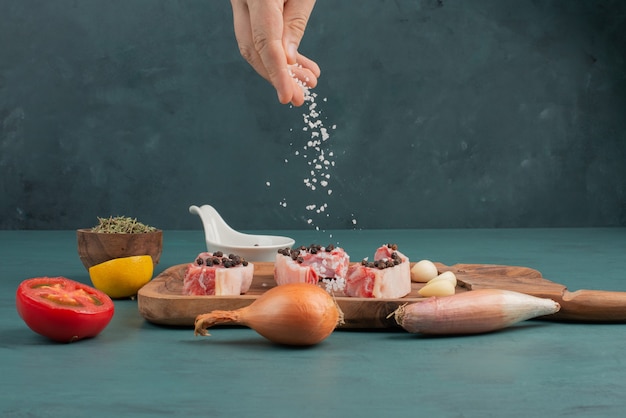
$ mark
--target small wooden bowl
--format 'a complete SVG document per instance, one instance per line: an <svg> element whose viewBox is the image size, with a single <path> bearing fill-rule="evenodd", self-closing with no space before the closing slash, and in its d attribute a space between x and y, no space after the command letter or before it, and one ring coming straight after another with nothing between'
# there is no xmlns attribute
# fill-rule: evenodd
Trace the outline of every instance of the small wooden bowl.
<svg viewBox="0 0 626 418"><path fill-rule="evenodd" d="M162 230L145 233L108 233L94 232L89 229L77 229L77 243L79 256L84 266L88 269L92 266L112 259L140 255L151 255L155 268L159 261L162 251Z"/></svg>

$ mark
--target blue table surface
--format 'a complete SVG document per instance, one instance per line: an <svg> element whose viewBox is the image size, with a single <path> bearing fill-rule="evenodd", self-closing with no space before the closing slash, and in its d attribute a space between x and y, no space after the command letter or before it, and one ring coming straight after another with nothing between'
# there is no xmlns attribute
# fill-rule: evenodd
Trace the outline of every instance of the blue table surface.
<svg viewBox="0 0 626 418"><path fill-rule="evenodd" d="M502 331L481 335L431 338L407 333L401 330L338 330L319 345L309 348L293 348L275 345L243 326L214 328L211 337L195 337L191 328L173 328L150 324L138 313L136 300L117 300L114 320L98 337L69 344L55 344L29 330L15 311L15 291L19 283L29 277L62 275L89 284L89 278L77 255L75 231L0 231L0 417L119 417L196 416L219 417L318 417L322 416L399 417L430 416L459 417L586 417L623 416L626 409L626 324L592 324L527 321ZM445 263L484 263L528 266L540 270L546 278L576 290L581 288L626 291L626 228L588 229L559 229L264 231L293 237L297 244L332 243L345 247L354 261L371 255L378 245L394 241L411 260L428 259ZM202 231L165 231L163 254L155 275L172 265L189 262L204 248Z"/></svg>

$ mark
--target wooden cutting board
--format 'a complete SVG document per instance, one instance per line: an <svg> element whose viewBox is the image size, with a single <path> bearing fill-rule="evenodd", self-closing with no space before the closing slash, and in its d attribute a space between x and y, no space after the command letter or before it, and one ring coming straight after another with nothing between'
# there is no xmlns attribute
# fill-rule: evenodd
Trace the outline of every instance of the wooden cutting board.
<svg viewBox="0 0 626 418"><path fill-rule="evenodd" d="M457 293L486 288L505 289L540 297L550 298L562 305L559 313L542 318L549 320L590 322L626 322L626 292L617 292L586 290L569 292L565 286L543 278L539 271L526 267L472 264L457 264L451 267L436 262L439 272L450 271L455 273L458 282ZM218 310L232 310L247 306L275 284L273 273L274 265L268 262L255 263L254 278L249 292L244 295L232 296L182 296L183 279L187 264L176 265L165 270L141 289L138 294L138 307L142 316L149 321L157 324L179 326L193 326L196 315ZM424 283L412 283L412 292L405 297L398 299L378 299L343 297L336 297L337 302L344 314L345 324L340 328L398 328L393 317L387 317L402 304L419 302L426 300L417 293Z"/></svg>

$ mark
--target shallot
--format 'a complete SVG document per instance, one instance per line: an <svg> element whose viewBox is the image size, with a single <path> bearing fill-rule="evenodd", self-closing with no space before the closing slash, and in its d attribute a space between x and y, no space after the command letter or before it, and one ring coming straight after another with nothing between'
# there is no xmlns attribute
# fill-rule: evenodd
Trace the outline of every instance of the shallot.
<svg viewBox="0 0 626 418"><path fill-rule="evenodd" d="M392 314L399 325L407 331L412 333L433 334L473 334L490 332L501 329L531 318L553 314L559 311L561 305L550 299L537 297L513 291L493 289L481 289L443 297L431 297L423 301L401 306Z"/></svg>
<svg viewBox="0 0 626 418"><path fill-rule="evenodd" d="M314 284L302 283L289 283L269 289L251 304L245 307L230 311L216 310L206 314L198 315L195 320L195 335L209 335L207 329L217 324L231 324L247 326L269 340L279 344L303 346L316 344L326 339L343 320L343 315L336 302L328 292Z"/></svg>

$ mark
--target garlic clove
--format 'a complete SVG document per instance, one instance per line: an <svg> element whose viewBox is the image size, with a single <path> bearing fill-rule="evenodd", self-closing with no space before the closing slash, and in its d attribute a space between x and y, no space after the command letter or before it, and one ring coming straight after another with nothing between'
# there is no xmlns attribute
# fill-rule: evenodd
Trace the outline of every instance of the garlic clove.
<svg viewBox="0 0 626 418"><path fill-rule="evenodd" d="M451 281L445 279L441 280L432 280L417 292L422 296L426 297L437 296L450 296L455 294L455 287Z"/></svg>
<svg viewBox="0 0 626 418"><path fill-rule="evenodd" d="M411 281L416 282L420 282L425 283L434 278L438 275L438 270L434 263L428 260L422 260L414 264L414 265L411 269Z"/></svg>
<svg viewBox="0 0 626 418"><path fill-rule="evenodd" d="M457 282L456 275L451 271L447 271L442 273L436 277L430 280L428 283L432 283L438 281L445 280L443 281L448 281L452 283L455 288L457 284Z"/></svg>

